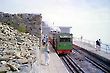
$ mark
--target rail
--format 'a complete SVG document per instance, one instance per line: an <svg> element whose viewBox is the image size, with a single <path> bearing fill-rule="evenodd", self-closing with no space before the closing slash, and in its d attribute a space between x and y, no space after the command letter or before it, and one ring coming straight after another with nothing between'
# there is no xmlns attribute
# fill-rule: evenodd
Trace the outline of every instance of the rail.
<svg viewBox="0 0 110 73"><path fill-rule="evenodd" d="M85 45L87 45L91 47L96 48L96 47L95 43L96 45L95 41L91 41L91 40L84 39L73 37L73 41L78 41L84 44ZM110 45L103 43L101 43L101 50L107 53L110 53Z"/></svg>
<svg viewBox="0 0 110 73"><path fill-rule="evenodd" d="M91 53L87 51L85 51L82 49L79 50L75 48L74 51L82 55L84 55L86 61L90 62L92 64L105 73L106 73L110 72L110 68L108 63L107 62L109 61L103 61L105 60L99 59L101 58L96 55L95 54L95 58L93 54L89 54Z"/></svg>
<svg viewBox="0 0 110 73"><path fill-rule="evenodd" d="M85 73L85 71L72 59L69 55L65 55L67 56L60 57L65 63L70 71L72 73Z"/></svg>

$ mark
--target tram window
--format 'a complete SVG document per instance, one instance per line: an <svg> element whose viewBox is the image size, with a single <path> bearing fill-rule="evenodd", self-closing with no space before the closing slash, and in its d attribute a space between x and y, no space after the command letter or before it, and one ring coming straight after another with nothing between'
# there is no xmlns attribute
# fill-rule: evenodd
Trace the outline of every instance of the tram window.
<svg viewBox="0 0 110 73"><path fill-rule="evenodd" d="M70 42L70 38L60 38L60 42Z"/></svg>

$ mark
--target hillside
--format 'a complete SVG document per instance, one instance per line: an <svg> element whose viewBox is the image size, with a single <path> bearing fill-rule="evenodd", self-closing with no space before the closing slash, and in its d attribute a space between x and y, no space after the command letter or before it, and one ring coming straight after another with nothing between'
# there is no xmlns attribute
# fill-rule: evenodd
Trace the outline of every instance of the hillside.
<svg viewBox="0 0 110 73"><path fill-rule="evenodd" d="M21 32L26 32L27 34L27 32L31 34L32 35L36 35L38 37L42 36L40 35L41 33L41 26L42 18L41 14L30 14L26 13L22 14L12 14L0 12L0 22L5 23L3 24L7 24L15 28L16 29L17 29Z"/></svg>
<svg viewBox="0 0 110 73"><path fill-rule="evenodd" d="M12 14L4 13L0 13L0 73L16 73L20 72L18 73L23 73L23 71L27 73L31 70L32 65L36 60L37 62L36 53L36 52L39 48L39 43L41 27L40 27L41 25L40 24L41 20L40 15L36 15L30 14L32 15L24 14ZM26 29L25 31L24 29L24 25ZM29 16L29 20L28 18ZM22 27L23 25L23 29ZM23 17L20 17L21 16Z"/></svg>

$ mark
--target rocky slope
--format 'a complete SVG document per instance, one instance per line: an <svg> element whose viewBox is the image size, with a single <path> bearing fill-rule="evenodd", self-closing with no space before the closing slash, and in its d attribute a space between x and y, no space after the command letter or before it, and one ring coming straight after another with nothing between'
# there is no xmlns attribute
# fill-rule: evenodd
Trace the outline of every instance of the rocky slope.
<svg viewBox="0 0 110 73"><path fill-rule="evenodd" d="M19 32L12 27L8 26L9 25L5 25L1 23L0 24L0 73L13 73L20 72L22 73L23 70L27 68L25 67L30 67L30 69L32 65L36 60L36 52L34 52L38 49L39 41L38 43L39 39L38 37L37 39L37 37L33 35L29 35L29 33L23 33Z"/></svg>
<svg viewBox="0 0 110 73"><path fill-rule="evenodd" d="M30 14L26 13L22 14L12 14L0 12L0 22L5 23L17 29L22 32L27 32L31 34L32 35L36 35L37 37L41 37L41 26L42 18L41 14Z"/></svg>

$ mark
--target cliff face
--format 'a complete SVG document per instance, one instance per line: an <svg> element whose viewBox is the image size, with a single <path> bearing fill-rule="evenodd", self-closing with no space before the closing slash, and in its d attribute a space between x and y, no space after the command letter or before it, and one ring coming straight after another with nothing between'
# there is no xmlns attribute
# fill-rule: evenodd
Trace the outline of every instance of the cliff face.
<svg viewBox="0 0 110 73"><path fill-rule="evenodd" d="M41 36L41 26L42 18L41 14L36 15L38 14L26 14L28 13L22 14L12 14L0 12L0 22L4 23L2 24L7 24L15 28L16 29L17 29L21 32L27 32L31 34L32 35L34 35L40 38Z"/></svg>

